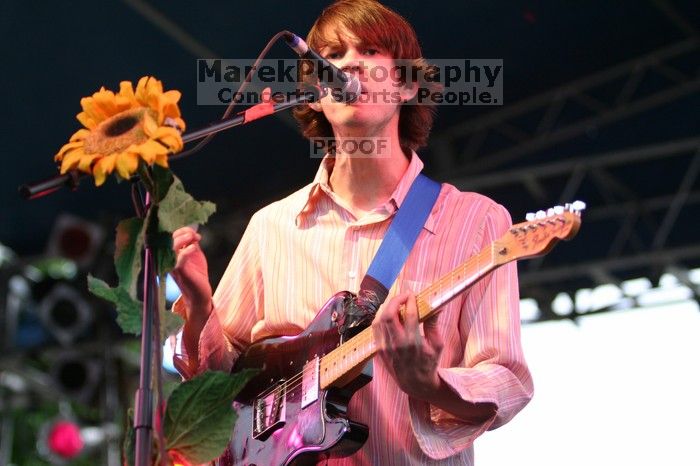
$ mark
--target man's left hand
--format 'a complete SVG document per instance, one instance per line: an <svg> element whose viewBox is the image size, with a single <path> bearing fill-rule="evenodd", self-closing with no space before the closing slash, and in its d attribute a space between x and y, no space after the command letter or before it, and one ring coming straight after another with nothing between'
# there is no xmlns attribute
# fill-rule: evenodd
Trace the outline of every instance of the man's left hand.
<svg viewBox="0 0 700 466"><path fill-rule="evenodd" d="M401 389L410 396L429 402L439 391L441 382L437 372L438 362L443 346L443 342L436 324L437 320L435 316L423 322L424 337L420 331L416 299L412 293L406 292L395 297L379 310L372 324L373 334L378 347L378 354Z"/></svg>

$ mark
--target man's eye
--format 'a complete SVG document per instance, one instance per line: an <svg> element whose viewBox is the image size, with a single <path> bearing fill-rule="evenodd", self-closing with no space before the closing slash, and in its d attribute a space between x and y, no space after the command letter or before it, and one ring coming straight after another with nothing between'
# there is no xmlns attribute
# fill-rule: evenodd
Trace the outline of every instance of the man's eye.
<svg viewBox="0 0 700 466"><path fill-rule="evenodd" d="M331 59L337 59L341 58L341 54L338 52L331 52L326 55L326 58Z"/></svg>
<svg viewBox="0 0 700 466"><path fill-rule="evenodd" d="M369 49L365 49L364 54L367 55L374 56L372 55L376 55L380 52L376 49L372 48L367 48Z"/></svg>

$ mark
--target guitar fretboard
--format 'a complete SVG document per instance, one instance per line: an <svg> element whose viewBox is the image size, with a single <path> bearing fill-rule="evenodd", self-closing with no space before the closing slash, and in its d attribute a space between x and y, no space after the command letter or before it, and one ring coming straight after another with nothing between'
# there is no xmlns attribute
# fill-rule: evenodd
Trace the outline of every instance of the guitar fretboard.
<svg viewBox="0 0 700 466"><path fill-rule="evenodd" d="M419 318L421 322L437 312L441 307L496 267L495 255L498 247L495 243L475 255L422 291L416 296ZM373 337L372 327L365 329L340 346L321 358L320 365L320 389L327 389L344 376L369 360L377 351L376 343Z"/></svg>

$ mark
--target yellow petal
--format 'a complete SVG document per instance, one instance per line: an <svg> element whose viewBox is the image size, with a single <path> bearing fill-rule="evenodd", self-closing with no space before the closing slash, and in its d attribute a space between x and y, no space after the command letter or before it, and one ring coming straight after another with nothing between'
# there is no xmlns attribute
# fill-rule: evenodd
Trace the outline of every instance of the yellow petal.
<svg viewBox="0 0 700 466"><path fill-rule="evenodd" d="M135 108L140 106L135 98L135 96L132 87L131 82L127 81L122 81L120 84L120 91L115 96L115 101L118 113L128 109Z"/></svg>
<svg viewBox="0 0 700 466"><path fill-rule="evenodd" d="M96 186L102 185L105 181L107 175L111 173L114 169L115 160L116 158L115 154L111 154L102 158L96 162L93 168L93 174L95 181Z"/></svg>
<svg viewBox="0 0 700 466"><path fill-rule="evenodd" d="M149 140L139 145L130 147L127 151L140 154L141 158L149 164L153 164L156 159L157 155L163 155L167 156L168 149L159 143L154 140Z"/></svg>
<svg viewBox="0 0 700 466"><path fill-rule="evenodd" d="M91 130L96 128L95 127L99 124L97 122L84 111L83 111L76 116L77 119L82 125Z"/></svg>
<svg viewBox="0 0 700 466"><path fill-rule="evenodd" d="M108 118L97 104L94 97L98 93L94 93L92 97L85 97L81 99L81 105L86 118L92 119L96 125ZM80 121L80 114L78 117Z"/></svg>
<svg viewBox="0 0 700 466"><path fill-rule="evenodd" d="M99 160L98 163L93 170L93 175L95 180L95 184L96 186L100 186L105 182L106 178L106 174L103 170L99 169L98 168Z"/></svg>
<svg viewBox="0 0 700 466"><path fill-rule="evenodd" d="M93 105L94 105L93 109L101 114L105 115L105 118L108 118L118 113L119 113L116 102L115 95L112 91L101 88L101 90L93 95L94 101Z"/></svg>
<svg viewBox="0 0 700 466"><path fill-rule="evenodd" d="M84 145L84 141L77 141L73 142L70 142L62 146L58 153L55 155L54 160L57 161L61 161L67 153L75 149Z"/></svg>
<svg viewBox="0 0 700 466"><path fill-rule="evenodd" d="M157 140L169 149L172 153L178 152L182 150L183 144L179 131L173 128L169 127L159 127L153 138Z"/></svg>
<svg viewBox="0 0 700 466"><path fill-rule="evenodd" d="M86 129L82 128L72 135L69 141L72 142L78 141L82 141L91 134L91 131L90 131Z"/></svg>
<svg viewBox="0 0 700 466"><path fill-rule="evenodd" d="M145 95L146 84L150 77L145 76L141 78L140 78L137 84L135 92L135 98L141 103L143 103L142 99L146 96Z"/></svg>
<svg viewBox="0 0 700 466"><path fill-rule="evenodd" d="M80 170L86 173L90 173L92 164L94 160L102 157L102 154L84 154L81 158L77 167Z"/></svg>
<svg viewBox="0 0 700 466"><path fill-rule="evenodd" d="M164 92L161 97L161 98L164 102L165 103L173 104L177 104L181 97L181 93L179 91L175 90L169 90L171 91Z"/></svg>
<svg viewBox="0 0 700 466"><path fill-rule="evenodd" d="M158 154L155 159L155 164L159 165L165 168L168 168L168 158L167 154Z"/></svg>
<svg viewBox="0 0 700 466"><path fill-rule="evenodd" d="M158 104L159 120L162 114L163 119L167 117L174 118L180 117L180 111L177 104L181 96L180 92L175 90L171 90L163 94L159 97Z"/></svg>
<svg viewBox="0 0 700 466"><path fill-rule="evenodd" d="M134 153L125 152L117 155L116 164L116 169L120 176L124 179L129 179L132 174L136 172L138 165L138 155Z"/></svg>
<svg viewBox="0 0 700 466"><path fill-rule="evenodd" d="M158 125L156 121L152 115L150 111L145 111L143 119L143 128L146 135L150 138L156 134L158 129Z"/></svg>
<svg viewBox="0 0 700 466"><path fill-rule="evenodd" d="M123 81L121 82L120 83L120 90L118 95L125 98L132 100L135 100L135 96L131 81Z"/></svg>
<svg viewBox="0 0 700 466"><path fill-rule="evenodd" d="M64 174L68 171L74 169L78 165L81 160L82 156L85 155L82 149L77 149L70 152L64 157L62 161L60 173Z"/></svg>
<svg viewBox="0 0 700 466"><path fill-rule="evenodd" d="M149 77L142 77L138 82L135 94L136 99L143 105L146 105L156 110L157 110L157 105L158 97L162 92L162 83L153 77L147 76Z"/></svg>

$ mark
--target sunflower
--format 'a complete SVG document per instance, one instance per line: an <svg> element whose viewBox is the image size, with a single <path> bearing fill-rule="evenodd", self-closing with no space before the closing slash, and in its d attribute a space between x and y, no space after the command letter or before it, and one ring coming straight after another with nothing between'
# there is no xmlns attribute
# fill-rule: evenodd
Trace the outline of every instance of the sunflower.
<svg viewBox="0 0 700 466"><path fill-rule="evenodd" d="M117 95L103 87L91 96L81 99L82 112L77 115L77 119L84 127L77 131L55 156L55 161L60 162L61 174L76 169L94 176L96 186L103 184L107 176L116 170L119 177L127 180L135 173L141 160L150 165L155 164L168 167L168 154L179 152L184 147L180 133L186 129L177 104L181 96L180 92L175 90L163 92L162 83L153 77L142 77L133 91L132 82L122 81Z"/></svg>

